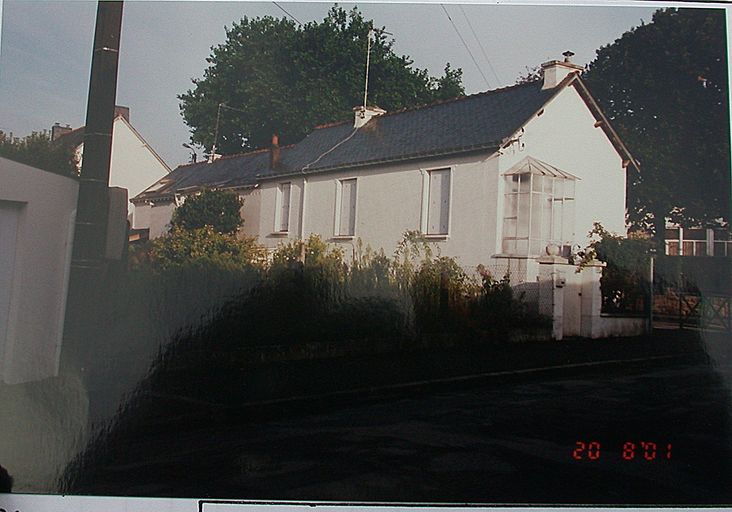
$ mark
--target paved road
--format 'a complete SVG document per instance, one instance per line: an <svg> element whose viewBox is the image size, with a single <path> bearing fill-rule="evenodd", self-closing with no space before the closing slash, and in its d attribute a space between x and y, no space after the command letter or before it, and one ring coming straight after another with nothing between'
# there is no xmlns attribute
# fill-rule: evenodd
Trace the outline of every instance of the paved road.
<svg viewBox="0 0 732 512"><path fill-rule="evenodd" d="M697 357L683 362L655 361L496 380L468 388L373 401L340 409L255 422L213 417L209 426L117 447L77 491L86 493L194 497L235 497L257 499L504 503L732 503L732 393L722 376L732 376L732 367L713 366ZM627 450L623 459L624 443L634 442L635 450Z"/></svg>

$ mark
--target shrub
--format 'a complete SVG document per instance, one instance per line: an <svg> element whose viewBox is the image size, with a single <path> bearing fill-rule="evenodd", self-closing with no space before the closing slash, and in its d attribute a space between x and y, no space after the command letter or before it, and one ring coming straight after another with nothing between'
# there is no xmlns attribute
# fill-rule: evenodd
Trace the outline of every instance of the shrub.
<svg viewBox="0 0 732 512"><path fill-rule="evenodd" d="M167 235L156 239L151 242L147 258L154 269L163 270L197 261L213 266L221 266L225 267L236 266L262 265L265 259L265 253L263 248L257 244L254 238L238 238L233 235L218 233L210 225L199 229L188 230L175 228ZM142 255L136 254L137 261L144 260Z"/></svg>
<svg viewBox="0 0 732 512"><path fill-rule="evenodd" d="M654 244L651 239L640 234L636 234L626 238L609 232L599 223L594 223L593 228L588 235L594 238L585 251L580 266L581 267L594 259L607 263L600 281L603 299L603 312L617 312L640 311L647 293L650 264L650 254Z"/></svg>
<svg viewBox="0 0 732 512"><path fill-rule="evenodd" d="M235 192L220 190L204 190L200 193L190 197L180 206L175 209L171 221L171 229L197 230L209 226L216 232L229 234L234 233L244 222L240 213L244 201Z"/></svg>

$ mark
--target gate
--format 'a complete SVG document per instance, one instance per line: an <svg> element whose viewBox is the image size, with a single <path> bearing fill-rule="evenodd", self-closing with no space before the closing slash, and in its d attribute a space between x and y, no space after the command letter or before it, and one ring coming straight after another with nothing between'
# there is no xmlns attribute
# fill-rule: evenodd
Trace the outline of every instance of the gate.
<svg viewBox="0 0 732 512"><path fill-rule="evenodd" d="M699 329L726 332L732 332L732 261L728 258L664 256L660 258L654 274L652 324L654 328Z"/></svg>

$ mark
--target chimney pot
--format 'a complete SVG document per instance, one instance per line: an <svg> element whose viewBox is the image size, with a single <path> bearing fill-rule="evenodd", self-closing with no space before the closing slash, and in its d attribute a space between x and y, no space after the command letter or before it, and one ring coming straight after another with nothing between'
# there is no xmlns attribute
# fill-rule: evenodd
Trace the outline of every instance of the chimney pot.
<svg viewBox="0 0 732 512"><path fill-rule="evenodd" d="M359 128L366 124L371 118L376 117L382 115L386 113L386 111L376 106L369 107L359 106L353 109L355 115L354 124L354 128Z"/></svg>
<svg viewBox="0 0 732 512"><path fill-rule="evenodd" d="M271 141L270 156L270 170L276 170L280 165L280 151L278 135L273 133Z"/></svg>
<svg viewBox="0 0 732 512"><path fill-rule="evenodd" d="M584 67L573 63L570 60L574 53L570 51L563 52L564 59L563 61L553 60L541 64L543 75L543 84L542 89L547 89L556 87L560 83L571 73L584 70Z"/></svg>
<svg viewBox="0 0 732 512"><path fill-rule="evenodd" d="M123 117L128 123L130 120L130 111L129 107L117 105L116 104L114 114L115 118L119 116Z"/></svg>
<svg viewBox="0 0 732 512"><path fill-rule="evenodd" d="M63 135L72 131L68 124L65 128L61 126L59 122L55 122L51 129L51 142L56 140Z"/></svg>

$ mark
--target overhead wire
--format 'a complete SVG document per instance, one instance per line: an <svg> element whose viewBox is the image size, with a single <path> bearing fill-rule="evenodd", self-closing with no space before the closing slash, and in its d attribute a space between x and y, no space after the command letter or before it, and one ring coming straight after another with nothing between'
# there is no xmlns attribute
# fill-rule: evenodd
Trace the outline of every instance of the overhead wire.
<svg viewBox="0 0 732 512"><path fill-rule="evenodd" d="M490 89L490 84L485 74L480 66L474 56L462 35L453 20L449 13L443 4L440 5L445 13L457 34L468 53L474 64L483 78L488 88Z"/></svg>
<svg viewBox="0 0 732 512"><path fill-rule="evenodd" d="M293 20L300 25L304 24L301 22L291 14L285 9L278 3L278 2L274 1L272 3L285 13L288 16Z"/></svg>
<svg viewBox="0 0 732 512"><path fill-rule="evenodd" d="M462 5L459 5L461 11L470 29L480 48L484 58L488 64L499 85L502 83L492 64L491 60L488 58L487 53L476 33L469 18L466 13Z"/></svg>

